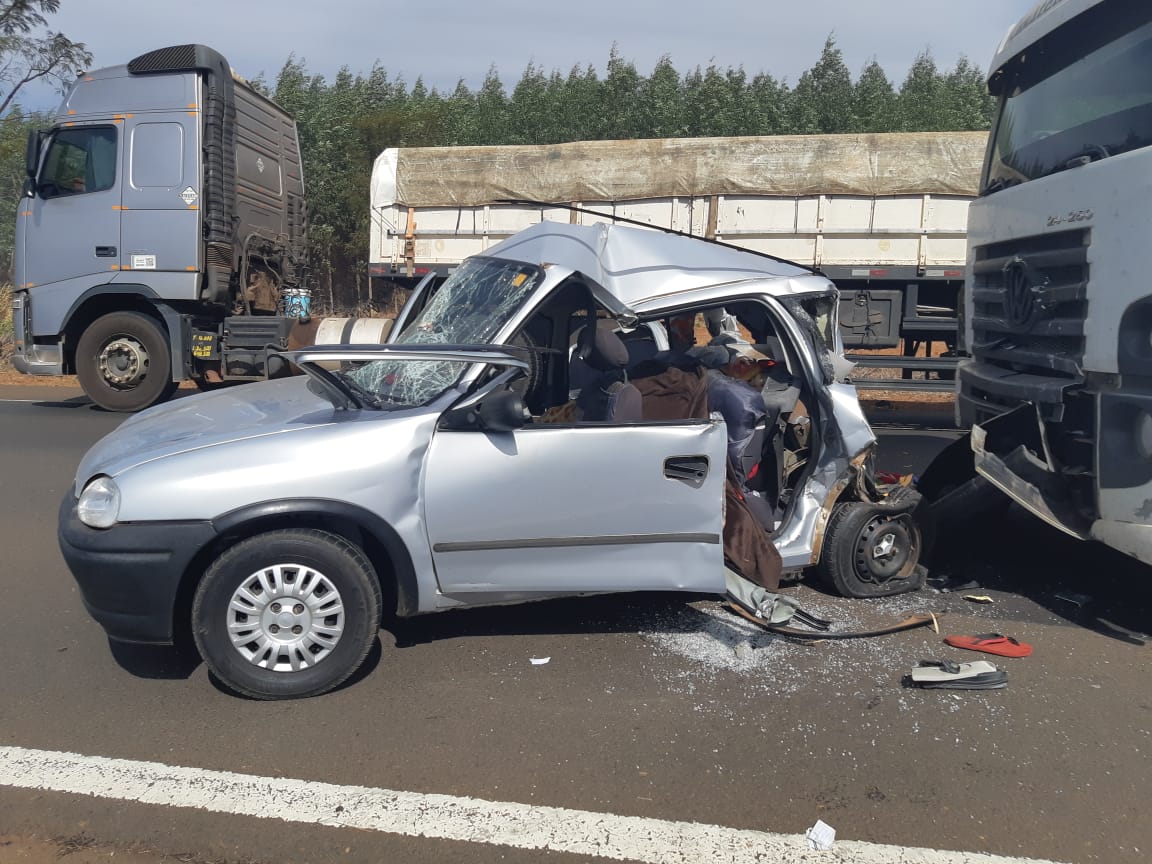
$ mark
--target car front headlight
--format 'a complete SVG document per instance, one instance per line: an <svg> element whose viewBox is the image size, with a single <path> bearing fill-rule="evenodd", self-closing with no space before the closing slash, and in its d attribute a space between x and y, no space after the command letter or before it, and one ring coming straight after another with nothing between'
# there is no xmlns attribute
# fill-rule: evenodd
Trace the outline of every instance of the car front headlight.
<svg viewBox="0 0 1152 864"><path fill-rule="evenodd" d="M120 504L120 491L114 480L107 476L101 476L91 481L84 489L80 496L77 506L77 515L81 522L92 528L109 528L117 522Z"/></svg>

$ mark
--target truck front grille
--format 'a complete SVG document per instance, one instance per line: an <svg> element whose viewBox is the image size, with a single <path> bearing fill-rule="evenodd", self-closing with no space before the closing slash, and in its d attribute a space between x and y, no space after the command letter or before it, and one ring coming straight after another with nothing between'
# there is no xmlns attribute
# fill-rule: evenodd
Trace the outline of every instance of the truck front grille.
<svg viewBox="0 0 1152 864"><path fill-rule="evenodd" d="M981 362L1026 374L1079 379L1084 351L1084 321L1087 313L1088 249L1091 234L1086 230L1074 230L1007 241L975 248L972 291L974 313L972 354Z"/></svg>

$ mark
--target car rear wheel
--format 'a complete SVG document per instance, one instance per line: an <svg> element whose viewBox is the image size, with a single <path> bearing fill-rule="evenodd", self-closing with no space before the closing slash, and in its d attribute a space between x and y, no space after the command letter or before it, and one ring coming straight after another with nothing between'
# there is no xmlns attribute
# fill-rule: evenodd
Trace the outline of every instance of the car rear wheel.
<svg viewBox="0 0 1152 864"><path fill-rule="evenodd" d="M919 530L909 510L865 502L847 502L836 505L828 524L821 557L816 569L843 596L859 598L884 597L922 588L925 572L919 563L921 543Z"/></svg>
<svg viewBox="0 0 1152 864"><path fill-rule="evenodd" d="M381 615L381 591L375 572L361 550L340 536L314 529L286 529L253 536L226 551L210 566L197 589L192 610L193 632L198 651L211 672L229 689L252 698L271 700L310 697L339 686L360 667L376 639Z"/></svg>

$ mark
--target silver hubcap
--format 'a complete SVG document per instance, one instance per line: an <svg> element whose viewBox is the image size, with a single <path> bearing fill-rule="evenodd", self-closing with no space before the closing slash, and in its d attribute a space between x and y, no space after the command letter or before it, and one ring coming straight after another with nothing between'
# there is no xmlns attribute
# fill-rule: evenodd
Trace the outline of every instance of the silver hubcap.
<svg viewBox="0 0 1152 864"><path fill-rule="evenodd" d="M879 560L891 557L895 551L896 541L895 535L891 533L887 533L874 544L872 554L874 559Z"/></svg>
<svg viewBox="0 0 1152 864"><path fill-rule="evenodd" d="M279 564L264 568L245 579L232 596L228 610L228 632L234 648L251 664L274 671L295 672L314 666L328 656L338 643L345 627L345 615L340 594L327 577L312 568L295 564Z"/></svg>
<svg viewBox="0 0 1152 864"><path fill-rule="evenodd" d="M118 337L105 345L98 357L98 362L101 373L106 380L117 386L135 386L146 376L149 363L149 355L142 343L129 337Z"/></svg>

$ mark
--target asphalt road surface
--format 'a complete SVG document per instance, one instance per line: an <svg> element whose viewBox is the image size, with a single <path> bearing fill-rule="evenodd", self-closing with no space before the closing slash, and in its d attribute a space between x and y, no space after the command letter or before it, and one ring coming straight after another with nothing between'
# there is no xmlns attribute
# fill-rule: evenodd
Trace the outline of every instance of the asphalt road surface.
<svg viewBox="0 0 1152 864"><path fill-rule="evenodd" d="M1149 653L1150 573L1126 558L1063 537L1018 513L965 534L933 572L935 579L979 587L869 602L844 600L805 585L789 589L806 609L850 627L876 626L925 610L944 610L941 636L924 629L863 641L802 645L755 632L707 598L670 595L597 598L431 616L384 633L364 672L335 693L303 702L259 703L223 693L187 652L110 645L86 614L55 544L56 509L84 449L123 420L55 389L42 401L0 401L0 775L0 861L99 860L214 862L695 860L976 862L989 859L903 850L933 849L1068 862L1145 862L1152 853L1149 780L1152 720ZM1008 670L1009 686L998 691L920 691L901 687L901 679L920 658L982 659L940 643L942 634L1007 633L1036 647L1027 659L989 658ZM896 425L881 429L881 468L906 473L921 470L953 432ZM809 853L798 838L819 819L837 831L832 852ZM30 391L3 390L0 397L41 398ZM991 604L964 600L964 594L989 596Z"/></svg>

